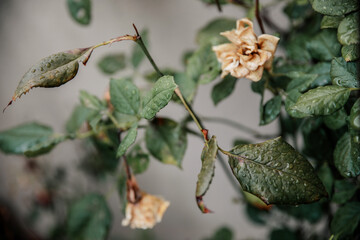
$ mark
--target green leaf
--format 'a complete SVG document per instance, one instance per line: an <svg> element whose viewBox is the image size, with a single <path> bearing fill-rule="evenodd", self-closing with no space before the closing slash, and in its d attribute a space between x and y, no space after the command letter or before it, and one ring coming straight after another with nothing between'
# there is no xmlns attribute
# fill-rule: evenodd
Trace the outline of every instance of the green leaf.
<svg viewBox="0 0 360 240"><path fill-rule="evenodd" d="M127 79L110 79L110 100L116 111L125 114L131 115L135 115L139 112L140 104L140 96L138 88L133 84L131 80Z"/></svg>
<svg viewBox="0 0 360 240"><path fill-rule="evenodd" d="M151 71L145 74L147 75L144 76L146 80L152 83L154 83L158 80L160 76L157 71ZM178 73L177 72L176 70L169 68L163 68L165 69L160 69L163 74L165 75L169 75L173 76Z"/></svg>
<svg viewBox="0 0 360 240"><path fill-rule="evenodd" d="M185 132L181 125L177 124L175 121L168 119L161 118L157 118L147 127L145 135L145 139L147 148L152 155L163 163L175 165L181 168L181 163L186 150L187 144L187 140Z"/></svg>
<svg viewBox="0 0 360 240"><path fill-rule="evenodd" d="M315 89L312 89L300 96L295 104L290 107L291 111L292 110L298 111L303 114L303 117L317 115L329 115L340 109L347 101L351 91L350 89L338 86L321 86Z"/></svg>
<svg viewBox="0 0 360 240"><path fill-rule="evenodd" d="M311 60L311 56L309 51L307 50L306 46L307 42L311 39L310 37L304 34L293 34L292 36L285 44L287 50L286 53L288 57L289 58L297 62L302 63L306 63Z"/></svg>
<svg viewBox="0 0 360 240"><path fill-rule="evenodd" d="M324 122L327 127L333 130L339 129L339 128L343 127L346 123L347 118L347 114L344 108L341 108L341 109L337 111L330 115L325 116L324 118Z"/></svg>
<svg viewBox="0 0 360 240"><path fill-rule="evenodd" d="M354 62L347 62L341 57L332 60L331 65L331 69L330 74L332 79L332 83L335 85L352 88L356 88L360 87L360 85L357 79L358 73L357 66L358 64Z"/></svg>
<svg viewBox="0 0 360 240"><path fill-rule="evenodd" d="M229 154L229 163L234 175L238 180L243 190L251 193L262 199L267 204L278 204L295 205L314 202L327 195L326 190L309 162L280 137L262 143L236 146Z"/></svg>
<svg viewBox="0 0 360 240"><path fill-rule="evenodd" d="M217 229L213 236L212 237L203 239L204 240L233 240L233 232L227 227L222 227L218 229Z"/></svg>
<svg viewBox="0 0 360 240"><path fill-rule="evenodd" d="M138 68L143 59L144 59L145 55L143 51L139 45L137 44L135 44L132 51L131 60L132 65L135 69ZM148 45L148 30L145 29L140 33L142 40L147 47Z"/></svg>
<svg viewBox="0 0 360 240"><path fill-rule="evenodd" d="M215 163L216 157L218 150L217 141L215 136L212 136L212 137L205 145L202 151L201 158L202 164L200 172L198 175L198 178L196 186L196 198L198 203L200 203L198 199L203 197L206 193L212 181L214 175L215 167ZM204 212L201 206L199 205L198 205L201 211Z"/></svg>
<svg viewBox="0 0 360 240"><path fill-rule="evenodd" d="M156 113L166 106L171 99L172 96L174 91L177 86L174 81L174 77L172 76L164 76L160 78L159 78L155 84L150 91L146 95L143 100L143 108L141 112L141 116L149 120L155 117Z"/></svg>
<svg viewBox="0 0 360 240"><path fill-rule="evenodd" d="M338 16L344 15L353 11L359 8L359 2L356 0L344 0L340 1L336 0L313 0L312 2L312 6L314 10L325 15Z"/></svg>
<svg viewBox="0 0 360 240"><path fill-rule="evenodd" d="M360 221L360 203L358 202L351 202L347 203L338 209L334 216L334 217L331 222L331 230L333 234L335 234L336 239L354 239L356 238L351 238L351 236L355 230L359 225Z"/></svg>
<svg viewBox="0 0 360 240"><path fill-rule="evenodd" d="M358 189L358 187L352 183L346 180L339 180L335 181L335 192L332 198L332 201L339 204L344 204L350 200Z"/></svg>
<svg viewBox="0 0 360 240"><path fill-rule="evenodd" d="M2 152L9 154L23 154L29 157L34 157L43 154L48 153L54 147L59 143L67 139L67 136L58 135L53 132L52 128L47 126L34 122L19 125L11 129L0 132L0 148Z"/></svg>
<svg viewBox="0 0 360 240"><path fill-rule="evenodd" d="M359 142L354 141L352 137L349 132L346 132L338 141L335 148L334 153L334 162L335 166L343 177L347 178L352 177L357 177L360 173L360 147Z"/></svg>
<svg viewBox="0 0 360 240"><path fill-rule="evenodd" d="M74 133L78 131L85 122L94 117L97 113L97 112L93 110L80 105L79 105L75 107L70 117L66 123L66 129L68 133Z"/></svg>
<svg viewBox="0 0 360 240"><path fill-rule="evenodd" d="M360 34L359 29L359 24L358 20L359 18L359 14L360 13L356 12L346 16L340 23L338 29L337 36L339 41L342 45L359 44L360 39L359 34Z"/></svg>
<svg viewBox="0 0 360 240"><path fill-rule="evenodd" d="M312 66L307 72L309 74L317 74L317 78L314 80L310 86L310 88L315 88L319 86L323 86L331 84L331 80L330 73L331 63L329 62L321 62Z"/></svg>
<svg viewBox="0 0 360 240"><path fill-rule="evenodd" d="M69 81L75 77L77 73L79 66L79 62L83 62L85 64L94 48L83 48L81 49L76 49L70 50L66 52L62 52L54 54L42 59L37 63L30 68L24 75L18 85L13 96L11 101L9 102L8 106L14 101L19 98L33 88L38 87L50 88L57 87Z"/></svg>
<svg viewBox="0 0 360 240"><path fill-rule="evenodd" d="M100 111L106 109L106 105L104 101L100 100L97 96L91 94L83 90L80 91L80 96L79 96L81 104L85 107L91 110Z"/></svg>
<svg viewBox="0 0 360 240"><path fill-rule="evenodd" d="M344 17L345 16L325 16L327 15L323 16L321 23L321 29L329 28L333 28L337 29L341 21Z"/></svg>
<svg viewBox="0 0 360 240"><path fill-rule="evenodd" d="M327 163L325 163L319 168L318 173L318 175L320 179L324 185L329 196L332 194L332 189L334 182L334 178L332 172L332 171Z"/></svg>
<svg viewBox="0 0 360 240"><path fill-rule="evenodd" d="M194 53L189 59L187 64L186 71L187 75L197 83L204 84L209 83L214 80L220 75L221 69L220 64L217 59L215 54L212 50L212 45L210 43L202 45L199 49L197 49Z"/></svg>
<svg viewBox="0 0 360 240"><path fill-rule="evenodd" d="M118 148L116 156L118 158L124 155L126 151L135 141L137 136L137 132L138 124L136 123L128 130L127 134L122 140Z"/></svg>
<svg viewBox="0 0 360 240"><path fill-rule="evenodd" d="M285 74L292 79L287 86L286 91L289 92L293 90L296 90L300 92L304 92L304 91L308 90L311 85L318 76L317 74L308 74L301 72L292 72Z"/></svg>
<svg viewBox="0 0 360 240"><path fill-rule="evenodd" d="M216 105L230 95L233 91L234 90L237 79L231 76L232 75L227 75L222 81L214 86L211 93L211 97L213 101L214 105Z"/></svg>
<svg viewBox="0 0 360 240"><path fill-rule="evenodd" d="M188 102L192 102L193 98L194 99L197 88L197 86L195 82L184 73L176 73L174 76L175 83L177 84L183 96ZM180 101L176 95L176 101Z"/></svg>
<svg viewBox="0 0 360 240"><path fill-rule="evenodd" d="M69 211L67 219L67 231L68 235L71 239L84 240L105 240L107 237L111 226L112 218L110 210L103 195L97 194L88 194L77 200L70 205Z"/></svg>
<svg viewBox="0 0 360 240"><path fill-rule="evenodd" d="M98 62L98 66L104 74L112 74L120 70L124 69L126 65L125 62L125 55L121 53L119 54L110 54L105 56Z"/></svg>
<svg viewBox="0 0 360 240"><path fill-rule="evenodd" d="M350 130L359 131L360 129L360 99L358 99L354 104L351 109L349 120L349 124Z"/></svg>
<svg viewBox="0 0 360 240"><path fill-rule="evenodd" d="M135 174L139 174L143 172L148 168L149 162L150 159L148 154L143 152L143 151L139 145L136 145L135 147L131 149L131 150L127 155L127 161L131 168L133 173Z"/></svg>
<svg viewBox="0 0 360 240"><path fill-rule="evenodd" d="M291 216L299 220L306 220L309 222L313 224L320 221L322 217L322 207L320 203L316 202L317 203L298 205L300 206L277 206L277 208Z"/></svg>
<svg viewBox="0 0 360 240"><path fill-rule="evenodd" d="M293 231L289 229L285 228L281 229L273 229L270 234L270 240L278 240L282 239L291 240L295 240L299 239L297 238L298 234Z"/></svg>
<svg viewBox="0 0 360 240"><path fill-rule="evenodd" d="M202 45L210 42L211 43L215 45L222 43L224 43L228 40L226 38L220 35L220 32L225 32L223 31L231 30L236 28L236 20L232 19L224 18L218 18L214 20L213 20L201 29L199 31L196 36L196 42L200 45Z"/></svg>
<svg viewBox="0 0 360 240"><path fill-rule="evenodd" d="M91 19L91 1L89 0L67 0L67 5L70 12L72 18L77 22L83 25L87 25L90 23Z"/></svg>
<svg viewBox="0 0 360 240"><path fill-rule="evenodd" d="M352 44L350 45L344 45L341 50L342 56L347 62L351 61L355 61L359 59L360 57L360 48L359 44Z"/></svg>
<svg viewBox="0 0 360 240"><path fill-rule="evenodd" d="M292 117L297 118L302 118L307 116L308 115L304 113L292 108L294 106L301 95L301 93L297 90L296 89L289 92L288 91L287 97L285 101L285 109L288 114Z"/></svg>
<svg viewBox="0 0 360 240"><path fill-rule="evenodd" d="M306 45L308 50L313 58L322 61L329 61L336 57L340 56L340 54L341 46L337 40L337 37L336 30L332 29L324 29L307 43Z"/></svg>
<svg viewBox="0 0 360 240"><path fill-rule="evenodd" d="M267 101L263 108L263 111L262 116L260 121L260 125L264 125L268 124L274 120L279 116L281 108L282 99L280 95L278 95Z"/></svg>

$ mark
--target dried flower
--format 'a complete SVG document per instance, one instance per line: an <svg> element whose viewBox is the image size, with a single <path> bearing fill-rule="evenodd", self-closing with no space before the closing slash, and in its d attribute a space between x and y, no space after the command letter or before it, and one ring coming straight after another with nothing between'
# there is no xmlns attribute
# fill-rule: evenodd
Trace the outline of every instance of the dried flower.
<svg viewBox="0 0 360 240"><path fill-rule="evenodd" d="M152 228L156 223L160 222L164 213L168 207L170 203L161 198L142 192L141 193L141 199L134 203L128 202L126 208L125 219L123 219L122 224L124 226L130 225L131 228L139 228L143 229Z"/></svg>
<svg viewBox="0 0 360 240"><path fill-rule="evenodd" d="M221 76L222 78L229 74L237 78L245 77L253 81L259 81L262 76L264 68L269 69L279 40L279 38L268 34L264 34L257 37L253 30L253 24L249 19L245 18L237 21L237 28L233 30L220 33L222 35L228 38L231 42L231 43L222 44L217 46L213 46L213 51L215 52L219 62L222 63L222 72Z"/></svg>

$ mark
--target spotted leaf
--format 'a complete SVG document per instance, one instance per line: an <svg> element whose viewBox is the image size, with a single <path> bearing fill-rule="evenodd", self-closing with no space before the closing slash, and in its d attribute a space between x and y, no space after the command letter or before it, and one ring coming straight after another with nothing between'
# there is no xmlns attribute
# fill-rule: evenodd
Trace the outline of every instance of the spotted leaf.
<svg viewBox="0 0 360 240"><path fill-rule="evenodd" d="M234 175L238 180L244 191L250 192L263 200L267 204L279 204L294 205L314 202L327 195L325 188L309 162L299 153L294 149L280 137L257 144L239 145L234 148L231 152L227 153L229 157L229 163Z"/></svg>

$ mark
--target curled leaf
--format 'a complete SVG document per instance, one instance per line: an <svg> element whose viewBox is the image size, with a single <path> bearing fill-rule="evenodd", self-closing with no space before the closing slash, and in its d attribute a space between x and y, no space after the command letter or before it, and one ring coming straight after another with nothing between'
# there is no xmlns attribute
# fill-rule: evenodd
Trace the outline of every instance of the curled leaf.
<svg viewBox="0 0 360 240"><path fill-rule="evenodd" d="M44 58L34 65L25 73L17 87L13 96L12 99L4 110L14 101L18 98L25 94L31 89L35 87L41 87L50 88L57 87L67 82L75 77L77 73L79 66L79 62L81 62L85 65L89 58L94 48L90 47L88 48L83 48L75 49L64 52L57 53Z"/></svg>
<svg viewBox="0 0 360 240"><path fill-rule="evenodd" d="M202 165L200 172L198 175L198 179L196 189L196 198L199 209L204 213L206 213L211 212L205 206L202 200L202 198L206 193L211 183L213 176L214 176L215 162L216 157L218 149L216 138L214 135L210 140L204 147L201 155Z"/></svg>

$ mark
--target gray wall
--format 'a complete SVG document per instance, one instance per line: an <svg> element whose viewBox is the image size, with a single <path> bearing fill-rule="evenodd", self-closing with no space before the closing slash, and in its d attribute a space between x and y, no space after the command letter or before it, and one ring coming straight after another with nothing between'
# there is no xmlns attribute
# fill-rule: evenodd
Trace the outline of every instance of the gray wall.
<svg viewBox="0 0 360 240"><path fill-rule="evenodd" d="M92 21L90 26L83 27L74 22L69 15L64 0L34 0L30 1L12 0L0 0L0 105L5 106L11 98L12 94L25 71L40 59L53 53L79 47L86 47L123 34L133 34L132 22L140 28L148 28L150 33L150 51L158 65L181 69L181 58L183 51L196 48L194 39L196 31L210 20L220 16L241 18L246 15L241 9L231 6L224 7L223 13L218 13L215 7L207 7L198 0L147 0L113 0L93 1ZM200 213L194 200L194 194L197 176L200 169L200 155L203 144L199 139L188 136L188 147L181 170L173 166L166 166L152 158L148 172L138 176L139 185L149 193L161 195L172 203L161 222L153 230L160 239L198 239L211 235L216 228L226 225L234 230L237 239L251 238L262 239L267 235L266 229L254 225L247 221L243 207L245 205L233 200L239 197L230 184L220 165L217 163L215 178L205 199L207 206L215 212L206 216ZM28 121L39 121L51 126L57 131L64 131L64 124L78 100L79 90L83 89L101 97L108 86L109 77L104 75L98 70L96 65L101 56L111 52L130 52L133 42L123 42L100 48L96 50L86 67L81 66L77 78L57 89L34 89L17 101L0 116L0 131ZM49 154L39 159L40 163L48 170L47 175L57 166L64 166L70 169L62 193L65 197L94 190L104 192L111 206L115 221L112 226L111 236L132 236L133 232L121 226L121 216L119 201L115 187L116 179L109 177L106 183L95 183L86 178L76 167L82 154L80 141L62 143ZM243 79L238 81L234 93L226 100L215 107L210 98L212 84L200 87L193 107L200 116L218 116L229 118L265 133L275 133L278 125L274 122L265 128L258 127L259 117L258 109L259 97L251 92L249 80ZM8 156L0 153L0 196L10 199L16 206L20 213L24 214L30 205L29 200L41 185L38 180L41 176L30 176L24 172L24 159L19 156ZM218 137L219 143L224 149L230 149L234 138L252 138L248 135L236 129L216 123L206 123L207 128ZM186 113L181 106L171 104L159 114L177 119ZM44 234L54 221L50 214L45 214L37 228ZM140 71L151 70L150 65L147 61L141 67ZM146 83L138 79L136 83L142 87L146 87ZM259 29L255 23L257 34ZM127 75L122 73L115 76Z"/></svg>

